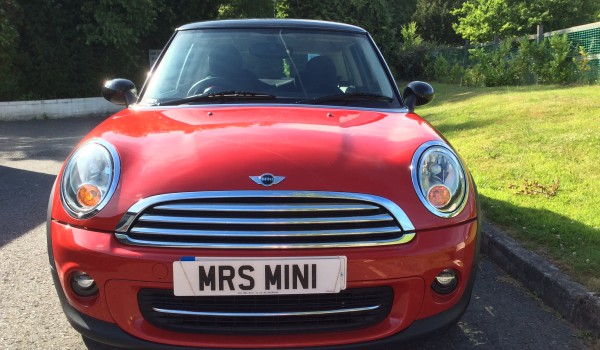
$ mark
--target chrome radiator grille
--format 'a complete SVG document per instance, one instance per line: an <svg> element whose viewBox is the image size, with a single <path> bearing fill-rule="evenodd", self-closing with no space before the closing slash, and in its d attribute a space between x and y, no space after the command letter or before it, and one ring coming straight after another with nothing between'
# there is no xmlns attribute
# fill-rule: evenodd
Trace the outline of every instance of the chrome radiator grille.
<svg viewBox="0 0 600 350"><path fill-rule="evenodd" d="M414 228L402 210L392 202L383 198L369 195L346 193L278 191L239 191L235 192L209 192L166 194L147 198L134 205L122 219L116 233L117 238L123 243L135 245L176 247L249 249L256 248L310 248L368 246L406 243L414 237Z"/></svg>

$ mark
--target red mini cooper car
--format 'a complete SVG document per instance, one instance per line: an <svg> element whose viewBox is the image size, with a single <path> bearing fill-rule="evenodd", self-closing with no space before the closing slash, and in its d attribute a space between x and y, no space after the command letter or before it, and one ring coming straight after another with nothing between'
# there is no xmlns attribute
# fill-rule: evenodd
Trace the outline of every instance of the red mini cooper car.
<svg viewBox="0 0 600 350"><path fill-rule="evenodd" d="M88 343L135 349L395 349L400 342L441 330L457 322L468 306L474 282L479 233L476 187L461 158L439 133L413 112L414 107L428 102L435 96L430 84L412 81L401 94L383 58L366 30L350 25L306 20L233 20L196 23L178 28L154 66L138 96L132 82L124 79L109 80L102 89L106 99L128 107L103 122L85 137L65 163L57 179L49 204L48 249L56 289L67 317Z"/></svg>

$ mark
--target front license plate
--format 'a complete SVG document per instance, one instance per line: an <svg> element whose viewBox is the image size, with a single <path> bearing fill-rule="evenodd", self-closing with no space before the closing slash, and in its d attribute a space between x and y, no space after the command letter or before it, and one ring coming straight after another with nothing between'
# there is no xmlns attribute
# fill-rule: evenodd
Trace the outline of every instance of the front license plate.
<svg viewBox="0 0 600 350"><path fill-rule="evenodd" d="M347 260L345 256L333 256L329 257L273 258L237 258L233 257L215 258L187 257L173 263L174 295L179 296L242 295L277 294L337 293L346 288L346 276Z"/></svg>

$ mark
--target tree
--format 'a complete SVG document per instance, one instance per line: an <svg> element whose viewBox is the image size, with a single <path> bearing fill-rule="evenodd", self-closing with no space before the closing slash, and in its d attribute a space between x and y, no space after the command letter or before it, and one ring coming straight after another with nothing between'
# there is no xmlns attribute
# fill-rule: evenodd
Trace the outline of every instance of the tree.
<svg viewBox="0 0 600 350"><path fill-rule="evenodd" d="M600 1L596 0L538 0L534 1L524 1L529 6L522 6L521 18L528 18L527 25L532 33L535 29L536 24L543 24L546 31L558 30L578 25L594 22L594 14L600 7Z"/></svg>
<svg viewBox="0 0 600 350"><path fill-rule="evenodd" d="M77 29L81 31L85 36L87 44L96 44L109 45L120 49L124 49L140 42L142 37L154 28L154 24L160 10L162 10L162 2L158 0L85 0L81 2L81 13L82 23L78 25Z"/></svg>
<svg viewBox="0 0 600 350"><path fill-rule="evenodd" d="M17 93L19 98L34 99L42 98L83 97L87 93L84 80L91 68L93 53L85 47L81 36L76 30L79 9L77 0L30 0L19 3L27 17L37 19L29 21L23 21L19 29L20 37L18 49L20 53L19 58L14 64L15 71L21 76ZM95 91L99 91L97 85Z"/></svg>
<svg viewBox="0 0 600 350"><path fill-rule="evenodd" d="M397 62L398 50L401 40L400 29L402 25L408 23L416 7L417 0L394 1L390 0L257 0L252 2L241 0L206 0L200 1L178 0L0 0L0 82L0 100L79 97L98 96L100 86L104 80L116 77L132 78L139 87L145 78L148 67L148 49L161 49L172 34L174 29L183 24L210 19L252 17L302 18L338 21L358 25L369 31L392 66Z"/></svg>
<svg viewBox="0 0 600 350"><path fill-rule="evenodd" d="M520 10L511 7L509 3L515 3L515 0L467 0L461 7L450 12L458 17L458 23L453 24L454 31L465 39L477 42L492 41L494 34L503 35L515 35L523 30L517 22L521 22L517 14Z"/></svg>
<svg viewBox="0 0 600 350"><path fill-rule="evenodd" d="M412 21L414 21L420 29L421 34L427 41L447 44L452 43L457 43L462 41L460 36L454 32L451 25L457 21L457 17L450 12L454 9L461 6L464 0L418 0L416 4L416 10L412 17Z"/></svg>
<svg viewBox="0 0 600 350"><path fill-rule="evenodd" d="M160 10L160 14L155 20L153 30L143 35L143 40L140 46L147 50L159 49L164 46L176 28L182 25L194 22L215 19L218 15L218 11L222 1L216 0L193 1L185 0L162 0L163 4Z"/></svg>
<svg viewBox="0 0 600 350"><path fill-rule="evenodd" d="M410 23L402 26L401 31L402 42L397 52L397 58L396 73L404 79L413 79L424 76L426 68L431 58L430 57L431 44L424 41L422 37L418 33L418 29L415 22Z"/></svg>
<svg viewBox="0 0 600 350"><path fill-rule="evenodd" d="M15 21L19 21L22 14L22 10L17 2L13 0L4 0L0 5L0 54L0 58L4 58L5 51L10 50L15 47L19 35Z"/></svg>
<svg viewBox="0 0 600 350"><path fill-rule="evenodd" d="M124 77L134 80L138 86L144 81L148 67L148 49L161 48L172 34L174 29L184 23L216 18L221 0L192 1L180 0L1 0L0 6L0 100L82 97L98 96L103 80L115 77ZM24 13L29 18L36 20L24 20Z"/></svg>
<svg viewBox="0 0 600 350"><path fill-rule="evenodd" d="M512 36L519 36L534 33L536 24L543 24L546 30L556 30L593 21L594 9L598 9L598 0L467 0L458 8L450 12L458 17L458 23L452 25L456 32L464 38L479 42L491 41L496 34L503 37Z"/></svg>
<svg viewBox="0 0 600 350"><path fill-rule="evenodd" d="M274 17L274 0L256 0L252 1L238 0L230 0L220 5L218 12L218 18L270 18Z"/></svg>
<svg viewBox="0 0 600 350"><path fill-rule="evenodd" d="M0 82L3 82L0 86L0 100L7 99L14 94L18 84L18 77L15 73L14 64L17 59L17 49L19 42L19 35L18 31L22 18L22 9L16 1L12 0L3 0L0 4Z"/></svg>
<svg viewBox="0 0 600 350"><path fill-rule="evenodd" d="M410 17L416 8L416 0L399 1L387 0L334 0L330 1L312 0L280 0L277 5L286 9L286 16L290 18L302 18L334 21L352 24L365 28L371 34L389 63L393 66L396 62L399 42L401 25L410 22Z"/></svg>

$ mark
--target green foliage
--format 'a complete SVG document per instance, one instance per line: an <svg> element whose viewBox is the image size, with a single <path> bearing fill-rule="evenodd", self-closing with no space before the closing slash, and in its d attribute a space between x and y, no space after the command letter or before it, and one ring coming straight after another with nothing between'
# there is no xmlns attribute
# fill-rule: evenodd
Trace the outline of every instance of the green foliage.
<svg viewBox="0 0 600 350"><path fill-rule="evenodd" d="M464 0L418 0L416 6L416 10L411 18L417 25L421 29L421 33L424 39L431 42L444 43L459 43L462 41L460 36L456 34L452 28L452 24L456 22L457 18L451 13L452 9L461 6Z"/></svg>
<svg viewBox="0 0 600 350"><path fill-rule="evenodd" d="M597 71L593 71L592 67L590 64L590 56L583 46L579 46L577 50L576 56L574 58L574 62L577 69L578 77L578 81L580 85L585 83L589 84L593 82L597 76Z"/></svg>
<svg viewBox="0 0 600 350"><path fill-rule="evenodd" d="M449 73L450 66L448 62L443 55L438 55L440 56L437 56L434 62L434 79L439 82L447 82Z"/></svg>
<svg viewBox="0 0 600 350"><path fill-rule="evenodd" d="M527 1L523 0L528 6L523 6L524 10L520 16L528 19L527 24L532 30L535 30L535 25L542 23L546 32L594 22L594 13L600 9L600 1L596 0L545 0Z"/></svg>
<svg viewBox="0 0 600 350"><path fill-rule="evenodd" d="M158 0L85 0L81 2L81 22L77 27L85 36L87 44L97 44L109 46L113 46L119 49L124 49L140 42L142 37L152 30L155 20L162 8L162 3Z"/></svg>
<svg viewBox="0 0 600 350"><path fill-rule="evenodd" d="M519 77L512 51L512 40L506 40L497 47L491 49L486 47L471 49L469 51L473 60L477 63L468 69L473 71L472 75L482 79L474 83L477 84L481 83L484 86L493 86L516 85L519 83Z"/></svg>
<svg viewBox="0 0 600 350"><path fill-rule="evenodd" d="M240 0L231 0L221 4L218 11L218 19L237 18L273 18L275 14L274 4L274 0L256 0L252 1Z"/></svg>
<svg viewBox="0 0 600 350"><path fill-rule="evenodd" d="M18 84L19 77L15 73L14 65L18 57L17 45L19 38L18 28L23 16L22 9L16 1L12 0L3 0L0 4L0 83L0 96L8 95L12 95Z"/></svg>
<svg viewBox="0 0 600 350"><path fill-rule="evenodd" d="M17 17L21 17L21 11L19 4L13 0L4 0L0 5L0 58L5 58L5 51L14 47L19 35L15 21Z"/></svg>
<svg viewBox="0 0 600 350"><path fill-rule="evenodd" d="M423 45L424 42L422 37L417 32L417 27L416 22L411 22L401 27L402 45L402 49L407 51L418 47Z"/></svg>
<svg viewBox="0 0 600 350"><path fill-rule="evenodd" d="M454 64L450 70L449 75L449 79L447 80L449 83L458 84L462 84L462 80L465 73L465 70L462 65L458 64Z"/></svg>
<svg viewBox="0 0 600 350"><path fill-rule="evenodd" d="M396 70L401 79L413 79L421 77L425 75L427 70L431 63L432 59L432 52L434 45L424 41L421 36L417 33L417 27L415 22L411 22L401 27L401 34L402 42L397 52Z"/></svg>
<svg viewBox="0 0 600 350"><path fill-rule="evenodd" d="M401 25L408 22L415 11L417 0L396 1L390 0L334 0L325 2L313 0L259 0L255 1L233 0L207 0L201 1L173 0L1 0L0 5L0 82L0 100L79 97L98 96L100 86L104 80L115 77L130 78L139 87L143 84L148 67L148 50L162 48L172 34L174 29L183 24L207 19L256 17L301 18L329 20L359 25L369 31L392 67L397 66ZM23 21L25 15L33 20Z"/></svg>
<svg viewBox="0 0 600 350"><path fill-rule="evenodd" d="M184 0L157 0L162 1L163 5L161 8L160 14L155 20L154 27L155 29L143 36L143 40L140 47L146 50L162 48L173 33L174 29L184 24L206 20L215 19L218 15L218 11L222 1L215 0L194 1Z"/></svg>
<svg viewBox="0 0 600 350"><path fill-rule="evenodd" d="M538 83L547 84L568 84L577 81L590 83L597 77L597 73L593 71L589 65L589 55L580 48L574 48L566 35L556 35L539 43L523 39L516 44L511 40L504 41L497 48L487 47L481 47L470 50L472 64L465 72L464 84L470 86L494 86L534 84Z"/></svg>
<svg viewBox="0 0 600 350"><path fill-rule="evenodd" d="M538 83L538 76L547 60L546 53L546 43L544 40L540 45L534 41L531 41L527 39L524 39L518 42L518 55L516 56L514 64L517 71L521 77L521 84L533 84Z"/></svg>
<svg viewBox="0 0 600 350"><path fill-rule="evenodd" d="M496 83L508 80L501 77L489 78L486 69L462 71L462 66L449 59L444 75L434 59L437 48L431 42L454 42L459 38L448 29L458 16L461 36L485 40L495 33L506 34L529 30L533 22L543 21L547 29L596 17L600 12L600 1L596 0L443 0L333 0L324 2L320 0L206 0L202 1L172 0L1 0L0 8L0 100L98 96L101 83L107 78L122 77L132 79L139 87L143 84L148 67L148 50L161 49L178 26L187 23L218 18L266 17L319 19L355 24L369 31L392 69L402 80L430 76L442 81L457 82L464 80L473 84ZM564 45L549 42L541 45L521 48L525 54L516 58L515 68L522 76L520 83L534 82L536 77L542 83L570 81L591 82L597 75L597 65L590 66L585 55L578 53L575 64L559 52ZM488 66L500 65L498 58L482 57L483 62L490 62Z"/></svg>
<svg viewBox="0 0 600 350"><path fill-rule="evenodd" d="M570 56L571 52L571 46L566 35L554 35L548 41L546 53L548 58L540 71L540 78L543 82L553 84L551 83L565 84L573 81L575 77L575 73L574 69L573 60Z"/></svg>
<svg viewBox="0 0 600 350"><path fill-rule="evenodd" d="M288 18L290 11L290 6L287 0L274 0L274 6L275 18Z"/></svg>
<svg viewBox="0 0 600 350"><path fill-rule="evenodd" d="M482 42L491 41L496 33L500 38L534 33L537 24L543 24L546 30L555 30L594 21L593 10L600 6L597 0L538 0L534 1L526 0L467 0L458 8L451 12L458 17L458 23L452 25L456 32L466 39L476 42Z"/></svg>
<svg viewBox="0 0 600 350"><path fill-rule="evenodd" d="M516 14L519 12L511 9L508 2L512 0L468 0L463 3L461 7L454 10L450 13L458 17L458 23L454 23L453 27L456 33L473 42L481 42L492 41L494 34L505 34L514 35L519 28L515 28Z"/></svg>
<svg viewBox="0 0 600 350"><path fill-rule="evenodd" d="M439 53L431 65L433 67L427 70L429 71L433 71L433 74L431 74L430 78L438 82L445 83L457 84L461 84L465 74L465 70L461 64L456 63L452 65L447 60L442 54Z"/></svg>
<svg viewBox="0 0 600 350"><path fill-rule="evenodd" d="M85 43L84 39L75 29L77 23L74 19L80 18L78 6L81 2L74 0L59 1L55 0L31 0L20 4L29 18L41 19L37 21L24 21L20 30L20 39L18 45L20 53L20 58L15 64L15 69L21 76L18 90L14 93L17 97L40 98L81 97L90 92L87 79L93 76L94 60L101 56ZM95 91L99 90L100 79L95 87Z"/></svg>
<svg viewBox="0 0 600 350"><path fill-rule="evenodd" d="M416 7L416 0L397 1L389 0L333 0L329 1L313 0L280 0L276 2L277 9L286 8L285 16L291 18L300 18L335 21L352 24L365 28L372 36L392 69L399 66L398 53L400 41L400 28L402 24L408 23Z"/></svg>
<svg viewBox="0 0 600 350"><path fill-rule="evenodd" d="M0 100L83 97L98 96L102 82L108 78L125 77L134 80L139 88L144 81L148 67L148 49L160 49L172 34L174 29L181 24L216 17L220 2L213 0L194 2L183 0L61 0L3 0L0 4L0 38L7 38L6 24L18 32L19 36L10 35L11 40L0 40L9 47L0 46ZM24 20L24 14L34 20Z"/></svg>

